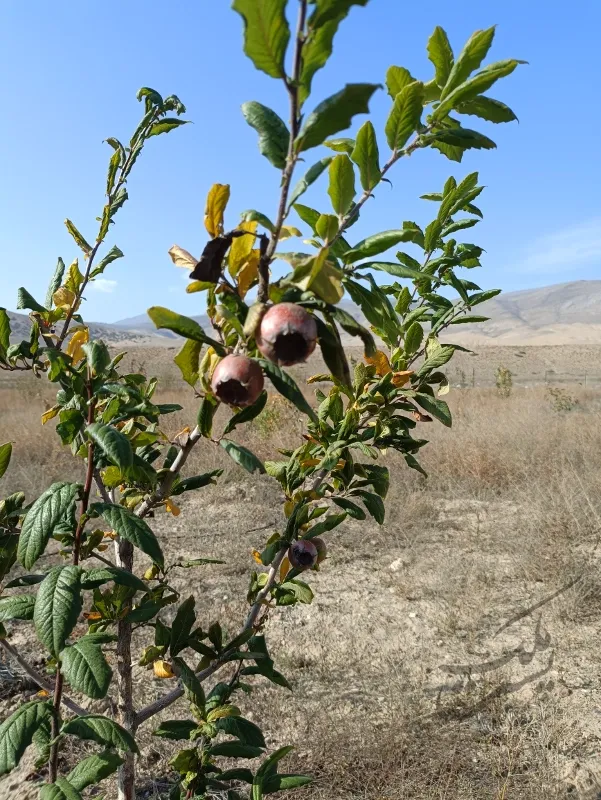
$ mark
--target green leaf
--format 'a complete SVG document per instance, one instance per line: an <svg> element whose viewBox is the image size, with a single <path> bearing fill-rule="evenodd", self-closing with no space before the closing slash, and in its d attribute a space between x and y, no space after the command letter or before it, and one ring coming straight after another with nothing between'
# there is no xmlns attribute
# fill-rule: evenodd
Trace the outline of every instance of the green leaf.
<svg viewBox="0 0 601 800"><path fill-rule="evenodd" d="M176 118L164 118L152 125L148 133L148 137L170 132L172 130L183 125L188 124L188 121Z"/></svg>
<svg viewBox="0 0 601 800"><path fill-rule="evenodd" d="M343 137L324 141L323 145L337 152L345 153L351 155L355 146L355 139Z"/></svg>
<svg viewBox="0 0 601 800"><path fill-rule="evenodd" d="M408 84L412 83L416 80L405 67L391 66L387 71L385 80L389 95L394 99Z"/></svg>
<svg viewBox="0 0 601 800"><path fill-rule="evenodd" d="M309 586L303 582L298 580L289 580L279 584L278 588L293 595L297 601L303 604L310 604L314 597L313 592Z"/></svg>
<svg viewBox="0 0 601 800"><path fill-rule="evenodd" d="M202 346L201 342L190 339L188 339L174 359L175 363L179 368L183 378L186 383L193 387L199 379L199 364L200 354Z"/></svg>
<svg viewBox="0 0 601 800"><path fill-rule="evenodd" d="M293 750L292 746L288 745L280 748L265 759L257 771L256 776L256 780L260 786L265 778L272 775L275 771L275 765Z"/></svg>
<svg viewBox="0 0 601 800"><path fill-rule="evenodd" d="M459 105L470 101L489 89L498 80L512 73L522 61L516 60L507 60L492 64L468 80L458 86L449 94L445 98L433 112L432 117L434 121L443 119L450 111Z"/></svg>
<svg viewBox="0 0 601 800"><path fill-rule="evenodd" d="M99 754L94 754L86 758L77 764L67 777L68 782L77 790L81 791L89 786L93 784L97 784L113 773L124 763L122 758L117 754L108 750Z"/></svg>
<svg viewBox="0 0 601 800"><path fill-rule="evenodd" d="M31 569L38 559L43 553L56 525L63 519L74 506L76 497L81 487L77 484L62 482L58 482L51 485L33 504L25 517L19 538L17 556L20 563L27 569Z"/></svg>
<svg viewBox="0 0 601 800"><path fill-rule="evenodd" d="M217 469L197 476L192 476L179 481L174 487L171 493L174 496L181 494L186 491L194 490L200 488L216 483L215 478L220 477L223 473L223 469Z"/></svg>
<svg viewBox="0 0 601 800"><path fill-rule="evenodd" d="M148 586L139 578L135 574L131 573L127 570L115 566L107 567L88 569L82 578L81 586L85 589L89 589L98 587L112 581L117 585L130 587L142 592L146 593L150 591Z"/></svg>
<svg viewBox="0 0 601 800"><path fill-rule="evenodd" d="M360 495L367 510L380 526L384 523L385 515L385 507L382 498L378 495L366 491L360 490L356 493Z"/></svg>
<svg viewBox="0 0 601 800"><path fill-rule="evenodd" d="M340 307L335 307L329 310L329 311L342 328L348 333L353 336L358 336L363 340L365 356L372 357L375 353L377 348L373 337L370 331L357 322L353 316Z"/></svg>
<svg viewBox="0 0 601 800"><path fill-rule="evenodd" d="M479 220L475 219L468 218L466 219L458 220L449 224L444 228L442 232L442 236L445 237L457 231L470 228L476 225Z"/></svg>
<svg viewBox="0 0 601 800"><path fill-rule="evenodd" d="M42 313L48 310L40 305L24 287L19 287L17 295L17 309L26 309Z"/></svg>
<svg viewBox="0 0 601 800"><path fill-rule="evenodd" d="M398 264L394 262L386 262L376 261L358 265L362 269L374 269L386 272L397 277L415 280L423 279L424 275L416 269L407 266L403 264Z"/></svg>
<svg viewBox="0 0 601 800"><path fill-rule="evenodd" d="M347 84L343 90L321 102L306 119L304 126L295 143L297 150L301 152L322 144L327 137L349 127L355 114L369 113L368 102L379 85L375 84Z"/></svg>
<svg viewBox="0 0 601 800"><path fill-rule="evenodd" d="M333 157L329 156L324 158L312 165L302 178L298 181L291 193L288 203L289 209L298 200L317 179L332 162Z"/></svg>
<svg viewBox="0 0 601 800"><path fill-rule="evenodd" d="M328 214L322 214L317 221L315 227L317 235L325 242L332 240L337 234L339 230L339 222L336 216Z"/></svg>
<svg viewBox="0 0 601 800"><path fill-rule="evenodd" d="M447 97L475 71L479 68L483 60L486 56L492 44L495 33L495 27L493 26L487 29L474 32L457 58L452 68L447 81L442 88L441 101Z"/></svg>
<svg viewBox="0 0 601 800"><path fill-rule="evenodd" d="M183 720L169 720L161 722L159 726L153 733L154 736L174 740L190 740L191 736L198 728L197 724L191 721Z"/></svg>
<svg viewBox="0 0 601 800"><path fill-rule="evenodd" d="M31 574L29 575L22 575L12 580L4 586L5 589L36 585L44 580L45 576L44 574ZM9 598L2 598L0 601L0 607L3 601ZM32 604L32 614L33 612L33 602ZM23 595L19 595L19 597L23 597ZM16 548L16 541L15 546Z"/></svg>
<svg viewBox="0 0 601 800"><path fill-rule="evenodd" d="M36 598L33 618L38 637L56 659L74 628L82 608L81 587L81 568L74 566L59 566L52 568L40 586Z"/></svg>
<svg viewBox="0 0 601 800"><path fill-rule="evenodd" d="M11 459L12 451L12 443L8 442L0 446L0 478L4 475L8 468Z"/></svg>
<svg viewBox="0 0 601 800"><path fill-rule="evenodd" d="M256 221L272 233L274 233L275 229L274 225L268 217L260 212L253 209L249 209L241 214L241 222Z"/></svg>
<svg viewBox="0 0 601 800"><path fill-rule="evenodd" d="M92 248L85 239L72 222L68 219L65 219L65 225L69 233L75 241L85 254L87 256L92 252Z"/></svg>
<svg viewBox="0 0 601 800"><path fill-rule="evenodd" d="M262 755L264 749L236 742L222 742L217 744L212 745L207 751L211 757L220 756L230 758L242 758L251 759Z"/></svg>
<svg viewBox="0 0 601 800"><path fill-rule="evenodd" d="M36 599L34 595L21 594L19 595L0 597L0 622L4 622L12 619L27 620L33 619L34 608Z"/></svg>
<svg viewBox="0 0 601 800"><path fill-rule="evenodd" d="M471 149L496 149L496 143L489 138L478 132L473 130L460 127L452 127L435 134L428 138L436 143L441 142L452 147L457 147L462 150Z"/></svg>
<svg viewBox="0 0 601 800"><path fill-rule="evenodd" d="M106 696L112 677L112 671L105 658L100 645L83 637L72 645L65 648L60 655L64 674L72 688L94 699L100 699Z"/></svg>
<svg viewBox="0 0 601 800"><path fill-rule="evenodd" d="M418 321L414 321L409 327L404 338L404 350L407 355L412 355L419 350L423 340L424 332L422 326Z"/></svg>
<svg viewBox="0 0 601 800"><path fill-rule="evenodd" d="M5 308L0 308L0 355L5 354L10 344L11 325L9 316Z"/></svg>
<svg viewBox="0 0 601 800"><path fill-rule="evenodd" d="M411 240L411 231L398 229L381 232L367 237L345 253L342 259L347 263L353 263L365 258L382 253L394 246L400 242L406 242Z"/></svg>
<svg viewBox="0 0 601 800"><path fill-rule="evenodd" d="M277 365L265 359L258 359L258 362L269 379L277 391L296 406L297 409L308 416L312 421L316 422L317 420L315 413L309 404L293 379Z"/></svg>
<svg viewBox="0 0 601 800"><path fill-rule="evenodd" d="M347 16L352 5L365 6L369 0L315 0L315 9L309 20L309 28L316 29L333 20L339 20Z"/></svg>
<svg viewBox="0 0 601 800"><path fill-rule="evenodd" d="M225 439L221 439L220 444L232 459L239 465L251 473L256 471L263 473L265 470L263 463L248 449L230 440Z"/></svg>
<svg viewBox="0 0 601 800"><path fill-rule="evenodd" d="M40 800L83 800L80 792L65 779L59 776L54 783L45 785L40 789L39 796Z"/></svg>
<svg viewBox="0 0 601 800"><path fill-rule="evenodd" d="M203 717L205 713L205 705L206 701L205 694L200 681L194 672L185 662L182 658L178 657L174 659L174 663L177 667L179 671L179 678L183 687L185 696L189 702L195 705L199 710ZM176 624L174 621L174 626L172 630L175 632Z"/></svg>
<svg viewBox="0 0 601 800"><path fill-rule="evenodd" d="M242 744L264 748L266 745L263 733L257 725L247 719L237 716L220 718L216 723L216 727L224 733L238 738Z"/></svg>
<svg viewBox="0 0 601 800"><path fill-rule="evenodd" d="M275 78L285 77L284 66L284 59L290 35L289 27L285 16L286 0L235 0L232 7L241 15L244 21L244 52L252 61L256 68Z"/></svg>
<svg viewBox="0 0 601 800"><path fill-rule="evenodd" d="M96 503L91 506L95 513L101 515L116 533L122 538L130 542L147 555L160 567L164 566L163 554L155 534L144 520L139 518L132 512L122 506L105 503Z"/></svg>
<svg viewBox="0 0 601 800"><path fill-rule="evenodd" d="M113 246L107 254L91 272L90 277L93 278L100 274L102 274L107 266L114 261L123 257L123 253L117 246Z"/></svg>
<svg viewBox="0 0 601 800"><path fill-rule="evenodd" d="M200 405L197 417L197 423L201 433L206 438L210 438L212 433L213 418L218 407L218 402L214 396L210 394L206 394Z"/></svg>
<svg viewBox="0 0 601 800"><path fill-rule="evenodd" d="M212 346L218 355L225 355L226 351L222 344L214 340L207 336L201 326L194 320L190 318L176 313L166 308L158 306L154 306L147 310L148 315L158 329L168 329L186 338L191 339Z"/></svg>
<svg viewBox="0 0 601 800"><path fill-rule="evenodd" d="M389 147L394 151L402 149L411 135L419 126L423 107L424 85L420 81L416 81L407 85L396 95L393 106L385 126L386 135Z"/></svg>
<svg viewBox="0 0 601 800"><path fill-rule="evenodd" d="M415 401L425 410L448 427L452 427L452 416L448 404L444 401L430 396L426 394L416 393L414 397Z"/></svg>
<svg viewBox="0 0 601 800"><path fill-rule="evenodd" d="M435 80L437 85L442 88L446 85L454 63L454 55L447 35L444 29L437 25L428 42L427 49L429 59L435 67Z"/></svg>
<svg viewBox="0 0 601 800"><path fill-rule="evenodd" d="M99 447L110 462L124 471L133 465L133 451L129 440L119 431L115 427L98 422L89 425L86 429L86 433Z"/></svg>
<svg viewBox="0 0 601 800"><path fill-rule="evenodd" d="M262 791L266 794L297 788L309 784L313 782L313 778L297 774L274 774L268 776L265 780L262 787Z"/></svg>
<svg viewBox="0 0 601 800"><path fill-rule="evenodd" d="M290 133L284 121L271 109L255 101L250 101L242 104L242 113L248 124L256 130L259 135L259 150L277 169L283 169L286 164L290 138Z"/></svg>
<svg viewBox="0 0 601 800"><path fill-rule="evenodd" d="M517 118L513 111L505 104L500 101L481 95L468 102L461 104L456 110L462 114L473 115L485 120L495 123L505 123L517 120Z"/></svg>
<svg viewBox="0 0 601 800"><path fill-rule="evenodd" d="M346 386L350 386L352 382L351 380L349 367L345 352L333 326L325 323L316 316L315 320L317 324L318 335L318 339L324 362L331 373L339 382Z"/></svg>
<svg viewBox="0 0 601 800"><path fill-rule="evenodd" d="M256 418L264 409L268 398L267 392L263 391L252 405L242 409L237 412L231 417L223 431L223 435L226 435L232 431L237 425L248 422Z"/></svg>
<svg viewBox="0 0 601 800"><path fill-rule="evenodd" d="M350 517L359 520L366 520L366 515L362 508L349 500L341 497L331 497L334 503L345 510Z"/></svg>
<svg viewBox="0 0 601 800"><path fill-rule="evenodd" d="M369 120L362 125L357 134L355 146L351 154L352 160L358 165L360 172L360 177L362 188L366 191L371 191L379 182L381 178L381 173L379 165L379 152L375 130L373 124Z"/></svg>
<svg viewBox="0 0 601 800"><path fill-rule="evenodd" d="M52 707L50 703L33 701L20 705L15 712L6 719L0 726L0 775L6 774L14 769L20 761L26 749L31 743L35 732L52 714Z"/></svg>
<svg viewBox="0 0 601 800"><path fill-rule="evenodd" d="M63 724L61 734L70 734L82 739L95 741L105 746L135 753L139 752L137 744L130 733L108 717L98 714L77 717Z"/></svg>
<svg viewBox="0 0 601 800"><path fill-rule="evenodd" d="M53 305L53 295L61 285L65 270L65 265L63 259L59 257L56 268L48 288L45 300L46 308L50 309Z"/></svg>
<svg viewBox="0 0 601 800"><path fill-rule="evenodd" d="M188 641L191 631L196 619L195 606L195 596L191 596L179 606L172 627L172 632L170 648L171 655L175 656L188 646Z"/></svg>
<svg viewBox="0 0 601 800"><path fill-rule="evenodd" d="M340 24L347 15L352 5L360 5L365 6L368 0L318 0L316 7L308 22L309 34L302 49L302 64L299 95L301 105L310 93L312 80L315 73L324 66L331 55L333 47L333 40Z"/></svg>
<svg viewBox="0 0 601 800"><path fill-rule="evenodd" d="M92 371L93 376L98 376L104 373L111 363L111 358L110 353L106 345L101 341L93 341L84 344L82 348L86 354L88 364Z"/></svg>

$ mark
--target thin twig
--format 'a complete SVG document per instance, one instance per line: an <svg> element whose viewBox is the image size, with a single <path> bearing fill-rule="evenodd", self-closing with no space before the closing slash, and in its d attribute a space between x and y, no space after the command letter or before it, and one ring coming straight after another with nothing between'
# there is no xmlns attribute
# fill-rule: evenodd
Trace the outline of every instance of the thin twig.
<svg viewBox="0 0 601 800"><path fill-rule="evenodd" d="M53 695L55 687L51 682L39 674L18 652L6 639L1 639L0 645L11 658L18 663L21 668L32 680L35 684L45 691ZM62 704L69 710L78 715L85 715L90 713L84 709L68 697L63 694L61 700Z"/></svg>

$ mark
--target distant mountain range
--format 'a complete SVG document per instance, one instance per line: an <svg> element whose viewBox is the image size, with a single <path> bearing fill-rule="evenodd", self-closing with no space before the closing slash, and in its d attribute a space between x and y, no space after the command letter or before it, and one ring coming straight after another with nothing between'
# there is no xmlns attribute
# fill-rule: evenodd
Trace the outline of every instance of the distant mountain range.
<svg viewBox="0 0 601 800"><path fill-rule="evenodd" d="M571 282L544 287L502 294L478 307L475 313L490 317L489 322L454 326L444 339L469 346L504 345L554 345L601 344L601 280ZM112 344L129 344L141 346L173 345L178 337L166 330L157 330L145 313L110 324L102 323L89 323L93 338L101 338ZM10 313L14 333L10 340L19 341L28 336L29 322L27 315ZM343 305L360 321L366 323L358 307L344 301ZM208 318L203 315L193 318L204 328L208 328Z"/></svg>

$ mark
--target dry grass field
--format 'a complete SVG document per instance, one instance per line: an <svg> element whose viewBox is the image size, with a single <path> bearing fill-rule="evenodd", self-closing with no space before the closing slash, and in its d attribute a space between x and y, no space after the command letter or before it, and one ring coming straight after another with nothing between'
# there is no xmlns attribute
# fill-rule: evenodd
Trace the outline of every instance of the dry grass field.
<svg viewBox="0 0 601 800"><path fill-rule="evenodd" d="M294 687L294 693L256 682L270 747L286 741L297 745L289 764L316 776L314 785L293 795L308 800L592 800L601 798L601 545L601 388L565 384L555 397L546 386L515 387L509 398L499 397L493 387L453 389L448 398L455 417L452 430L427 423L422 434L432 442L422 453L427 481L390 456L391 482L385 526L349 521L329 536L329 560L310 578L317 595L312 605L274 611L267 627L275 659ZM220 465L227 469L219 485L185 496L179 518L158 512L154 523L167 556L219 557L227 563L180 575L181 593L195 594L202 624L218 617L234 631L243 617L248 575L255 565L250 554L282 522L278 486L266 476L253 477L234 467L220 449L209 443L199 446L190 461L190 473ZM80 477L67 449L63 451L49 424L42 429L39 418L51 396L46 383L21 375L18 380L0 381L0 441L17 441L11 469L2 481L2 493L21 488L31 500L52 480ZM264 412L239 439L265 458L297 438L301 423L287 403L272 398ZM170 746L152 738L150 725L143 730L141 797L160 799L168 777L161 769L161 753ZM0 674L0 718L35 691L9 663ZM175 383L173 369L165 367L168 382L161 399L181 402L186 409L169 419L169 434L194 421L197 401ZM0 798L35 798L28 777L31 761L0 782ZM156 698L173 686L136 666L138 704ZM23 622L11 624L11 637L21 652L39 660ZM130 359L156 373L158 361L147 351L138 351ZM172 707L164 718L178 715ZM549 355L536 354L542 364Z"/></svg>

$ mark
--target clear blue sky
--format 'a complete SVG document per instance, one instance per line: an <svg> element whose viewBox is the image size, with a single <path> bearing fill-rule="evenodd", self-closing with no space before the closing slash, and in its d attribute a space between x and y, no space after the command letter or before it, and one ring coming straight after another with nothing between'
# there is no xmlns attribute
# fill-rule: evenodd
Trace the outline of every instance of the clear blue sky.
<svg viewBox="0 0 601 800"><path fill-rule="evenodd" d="M235 225L239 211L252 207L275 217L278 172L258 154L256 133L241 118L240 104L255 99L288 116L282 84L254 70L242 53L242 23L227 0L122 0L110 2L63 0L3 0L0 9L0 64L3 100L0 152L3 190L0 199L0 304L14 310L16 291L21 284L43 300L49 275L60 254L68 264L78 253L62 222L67 215L91 239L97 228L110 149L102 140L111 135L127 141L142 111L134 95L143 84L181 97L194 124L153 140L139 161L129 185L130 200L112 228L110 244L117 243L127 256L107 269L105 291L91 291L84 312L87 319L113 321L139 313L157 302L188 314L201 311L199 295L185 296L183 272L172 266L166 250L175 242L198 255L206 238L202 222L205 195L212 182L232 184L228 224ZM314 103L353 81L381 82L390 63L406 66L416 77L428 79L432 71L425 52L426 40L437 23L446 28L456 51L474 29L498 24L492 59L515 57L530 61L489 92L513 107L521 122L498 126L479 123L498 143L497 151L467 154L460 166L433 151L423 151L394 167L394 192L383 186L352 231L357 240L367 233L398 227L404 218L426 223L433 205L417 199L423 192L439 190L448 174L460 178L476 167L488 188L479 200L487 219L466 237L486 247L485 268L469 275L485 286L509 290L579 279L601 278L601 165L599 142L601 127L599 40L601 6L597 0L520 0L452 4L445 0L415 4L394 0L372 0L366 8L355 8L339 33L333 61L314 80ZM389 100L383 91L371 102L377 130L382 131ZM326 212L329 206L324 180L306 200ZM292 240L292 249L301 249L301 240ZM321 154L316 150L310 152L310 163Z"/></svg>

